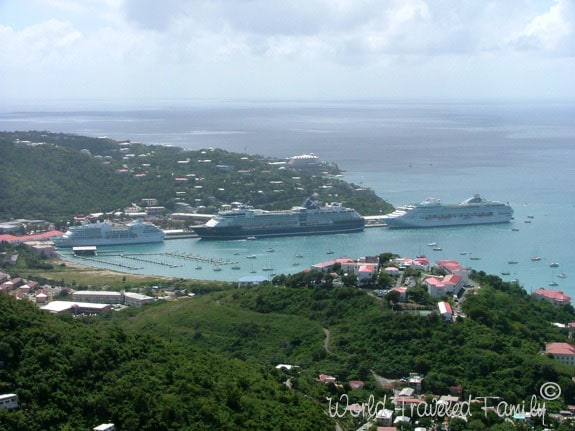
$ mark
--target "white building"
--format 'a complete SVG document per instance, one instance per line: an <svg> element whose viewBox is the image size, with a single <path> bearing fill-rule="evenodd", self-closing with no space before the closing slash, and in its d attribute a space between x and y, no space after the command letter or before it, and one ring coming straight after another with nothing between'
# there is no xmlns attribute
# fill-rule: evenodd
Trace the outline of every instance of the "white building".
<svg viewBox="0 0 575 431"><path fill-rule="evenodd" d="M53 314L67 313L70 312L74 314L80 314L84 313L89 314L99 314L113 309L111 304L90 303L82 302L60 301L52 301L41 307L41 310L49 312Z"/></svg>
<svg viewBox="0 0 575 431"><path fill-rule="evenodd" d="M0 409L14 409L19 407L18 400L18 396L15 394L4 394L0 395Z"/></svg>
<svg viewBox="0 0 575 431"><path fill-rule="evenodd" d="M446 320L450 321L452 320L452 316L453 314L452 309L449 303L444 301L442 301L437 303L440 315Z"/></svg>
<svg viewBox="0 0 575 431"><path fill-rule="evenodd" d="M288 165L296 168L309 167L319 165L320 161L319 157L312 153L308 154L293 156L288 159Z"/></svg>
<svg viewBox="0 0 575 431"><path fill-rule="evenodd" d="M126 292L124 295L124 304L130 306L139 307L145 304L153 302L154 298L146 295L135 293L130 292Z"/></svg>

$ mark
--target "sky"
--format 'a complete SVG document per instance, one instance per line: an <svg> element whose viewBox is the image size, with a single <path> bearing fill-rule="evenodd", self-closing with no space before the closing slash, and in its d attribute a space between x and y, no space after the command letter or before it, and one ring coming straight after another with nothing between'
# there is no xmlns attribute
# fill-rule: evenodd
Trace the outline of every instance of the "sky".
<svg viewBox="0 0 575 431"><path fill-rule="evenodd" d="M297 100L350 99L501 99L573 99L575 95L575 0L179 0L0 0L0 103L78 99L128 100L137 99L284 99Z"/></svg>

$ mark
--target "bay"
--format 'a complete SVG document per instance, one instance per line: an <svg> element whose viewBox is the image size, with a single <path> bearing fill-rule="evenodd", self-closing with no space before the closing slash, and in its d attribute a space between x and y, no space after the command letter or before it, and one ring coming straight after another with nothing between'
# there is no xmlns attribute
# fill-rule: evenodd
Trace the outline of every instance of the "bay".
<svg viewBox="0 0 575 431"><path fill-rule="evenodd" d="M321 261L343 256L352 258L390 251L406 256L425 254L432 259L455 259L467 266L498 275L502 272L511 272L504 279L516 279L529 291L558 282L558 288L571 296L575 295L575 266L573 248L575 237L575 103L543 101L332 101L310 102L288 101L266 102L191 101L187 100L137 103L120 107L80 102L72 106L69 102L39 107L4 107L0 113L0 130L45 130L124 139L151 144L175 145L187 149L216 148L282 158L304 153L315 153L324 161L337 163L345 172L345 180L370 188L394 205L418 202L430 196L441 199L445 203L456 203L478 192L488 199L509 202L515 210L515 219L511 224L415 230L366 229L364 233L245 241L215 242L196 239L171 240L155 245L115 247L90 264L129 272L192 278L234 281L243 276L257 274L269 277L274 273L293 273ZM434 251L426 244L437 242L443 251ZM534 263L530 257L536 253L543 258ZM561 270L569 276L564 279L556 278ZM217 258L225 262L214 271ZM559 262L559 268L549 268L550 262ZM518 265L508 265L510 259L518 260Z"/></svg>

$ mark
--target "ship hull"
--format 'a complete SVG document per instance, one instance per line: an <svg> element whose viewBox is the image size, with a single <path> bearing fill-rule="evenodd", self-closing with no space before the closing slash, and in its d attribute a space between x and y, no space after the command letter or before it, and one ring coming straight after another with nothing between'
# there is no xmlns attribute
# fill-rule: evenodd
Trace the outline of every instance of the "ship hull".
<svg viewBox="0 0 575 431"><path fill-rule="evenodd" d="M121 245L142 244L163 242L164 238L162 235L157 237L139 238L128 239L124 238L118 239L89 239L83 240L75 239L71 240L63 239L60 240L56 239L52 240L57 247L65 248L83 246L108 246Z"/></svg>
<svg viewBox="0 0 575 431"><path fill-rule="evenodd" d="M385 218L384 221L389 228L426 228L475 225L492 224L507 223L511 221L514 212L508 207L503 206L500 208L459 208L449 211L440 210L436 212L416 209L409 210L403 216Z"/></svg>
<svg viewBox="0 0 575 431"><path fill-rule="evenodd" d="M212 240L231 240L246 239L250 237L263 238L293 236L320 235L343 233L363 232L365 224L363 219L357 221L345 223L324 225L308 226L301 226L267 229L264 227L243 227L239 226L217 227L199 226L192 229L203 239Z"/></svg>
<svg viewBox="0 0 575 431"><path fill-rule="evenodd" d="M64 248L68 247L87 246L107 246L139 244L163 242L165 236L163 231L150 223L144 223L139 219L123 227L112 226L109 222L95 223L85 223L80 226L72 228L61 237L53 239L54 245Z"/></svg>
<svg viewBox="0 0 575 431"><path fill-rule="evenodd" d="M412 220L398 219L388 219L384 221L388 228L396 229L407 228L428 228L439 227L462 226L467 226L487 224L492 224L509 223L511 220L499 220L495 219L487 220L457 220L446 222L439 221L431 222L420 222Z"/></svg>

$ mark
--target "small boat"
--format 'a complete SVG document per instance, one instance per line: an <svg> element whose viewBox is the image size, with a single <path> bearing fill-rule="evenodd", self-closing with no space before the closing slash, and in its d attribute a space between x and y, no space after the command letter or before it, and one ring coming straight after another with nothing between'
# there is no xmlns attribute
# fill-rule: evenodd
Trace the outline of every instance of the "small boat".
<svg viewBox="0 0 575 431"><path fill-rule="evenodd" d="M222 268L218 266L217 266L212 269L215 271L222 271Z"/></svg>
<svg viewBox="0 0 575 431"><path fill-rule="evenodd" d="M299 262L294 262L293 261L292 266L298 266L299 264Z"/></svg>
<svg viewBox="0 0 575 431"><path fill-rule="evenodd" d="M249 255L247 256L246 257L246 258L250 259L254 259L258 256L254 255Z"/></svg>
<svg viewBox="0 0 575 431"><path fill-rule="evenodd" d="M531 259L531 261L540 261L541 259L541 257L539 256L532 256Z"/></svg>
<svg viewBox="0 0 575 431"><path fill-rule="evenodd" d="M524 223L528 223L527 224L532 222L530 221L532 220L525 220Z"/></svg>
<svg viewBox="0 0 575 431"><path fill-rule="evenodd" d="M510 272L506 271L502 271L501 274L502 275L510 275Z"/></svg>
<svg viewBox="0 0 575 431"><path fill-rule="evenodd" d="M556 276L559 278L560 278L564 279L567 278L567 275L563 272L562 272Z"/></svg>
<svg viewBox="0 0 575 431"><path fill-rule="evenodd" d="M275 250L274 249L270 247L270 248L267 249L266 252L274 252Z"/></svg>
<svg viewBox="0 0 575 431"><path fill-rule="evenodd" d="M329 255L334 254L334 251L330 250L329 250L325 253Z"/></svg>
<svg viewBox="0 0 575 431"><path fill-rule="evenodd" d="M303 258L303 255L301 254L296 254L296 256L294 257L299 258Z"/></svg>
<svg viewBox="0 0 575 431"><path fill-rule="evenodd" d="M468 255L467 254L467 252L464 251L459 254L462 256Z"/></svg>
<svg viewBox="0 0 575 431"><path fill-rule="evenodd" d="M508 264L518 264L518 261L514 259L510 259L508 262Z"/></svg>
<svg viewBox="0 0 575 431"><path fill-rule="evenodd" d="M558 286L558 283L554 281L553 281L549 283L549 286Z"/></svg>
<svg viewBox="0 0 575 431"><path fill-rule="evenodd" d="M437 246L432 248L434 249L432 250L437 251L442 251L442 247Z"/></svg>
<svg viewBox="0 0 575 431"><path fill-rule="evenodd" d="M266 271L273 271L273 268L271 267L265 267L261 270Z"/></svg>
<svg viewBox="0 0 575 431"><path fill-rule="evenodd" d="M433 242L426 244L430 247L436 247L437 245L437 243L436 242Z"/></svg>
<svg viewBox="0 0 575 431"><path fill-rule="evenodd" d="M249 236L245 239L250 240L256 240L256 237L254 236Z"/></svg>
<svg viewBox="0 0 575 431"><path fill-rule="evenodd" d="M241 267L237 265L235 265L231 267L231 269L236 270L242 269L241 268Z"/></svg>
<svg viewBox="0 0 575 431"><path fill-rule="evenodd" d="M195 267L196 270L200 270L203 268L199 265Z"/></svg>
<svg viewBox="0 0 575 431"><path fill-rule="evenodd" d="M256 270L252 270L251 269L250 273L254 274L258 272Z"/></svg>
<svg viewBox="0 0 575 431"><path fill-rule="evenodd" d="M470 256L470 260L479 260L482 258L475 256L471 257Z"/></svg>
<svg viewBox="0 0 575 431"><path fill-rule="evenodd" d="M558 267L559 267L559 264L556 262L551 262L549 266L553 268Z"/></svg>
<svg viewBox="0 0 575 431"><path fill-rule="evenodd" d="M519 229L517 228L512 228L511 230L515 232L519 231Z"/></svg>

